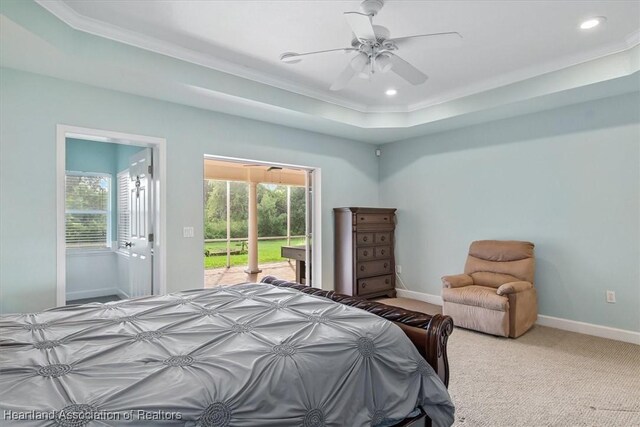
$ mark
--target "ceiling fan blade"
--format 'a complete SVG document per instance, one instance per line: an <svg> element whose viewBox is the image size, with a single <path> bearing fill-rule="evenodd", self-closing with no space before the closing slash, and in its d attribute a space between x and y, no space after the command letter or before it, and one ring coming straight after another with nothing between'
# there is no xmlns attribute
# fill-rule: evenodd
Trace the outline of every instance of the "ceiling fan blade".
<svg viewBox="0 0 640 427"><path fill-rule="evenodd" d="M386 40L386 42L391 42L399 48L404 48L408 46L418 45L422 48L433 48L454 47L460 45L463 39L459 33L455 32L445 32L439 33L417 35L395 38Z"/></svg>
<svg viewBox="0 0 640 427"><path fill-rule="evenodd" d="M357 12L345 12L344 15L348 23L357 39L361 41L369 40L370 41L375 41L376 37L372 23L369 15L364 14Z"/></svg>
<svg viewBox="0 0 640 427"><path fill-rule="evenodd" d="M330 89L332 91L338 91L343 89L356 74L357 72L349 63L346 68L342 71L338 77L331 86Z"/></svg>
<svg viewBox="0 0 640 427"><path fill-rule="evenodd" d="M301 61L305 57L310 55L321 54L331 52L347 52L357 50L356 48L348 47L346 48L342 48L325 50L317 51L302 53L290 52L286 52L280 55L280 60L283 62L293 64Z"/></svg>
<svg viewBox="0 0 640 427"><path fill-rule="evenodd" d="M404 79L413 85L419 85L425 82L429 77L423 73L412 65L407 62L398 56L394 54L389 53L390 60L393 65L392 66L391 70Z"/></svg>

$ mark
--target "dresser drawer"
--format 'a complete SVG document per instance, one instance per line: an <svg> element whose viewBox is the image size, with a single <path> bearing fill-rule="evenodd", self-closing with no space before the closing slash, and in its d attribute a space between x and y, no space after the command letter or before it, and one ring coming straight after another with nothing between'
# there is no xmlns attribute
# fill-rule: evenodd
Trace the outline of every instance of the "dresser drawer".
<svg viewBox="0 0 640 427"><path fill-rule="evenodd" d="M391 255L391 250L390 246L377 246L379 247L375 247L375 251L374 254L375 258L389 258Z"/></svg>
<svg viewBox="0 0 640 427"><path fill-rule="evenodd" d="M385 276L381 276L363 279L359 279L357 283L357 289L358 295L364 295L368 294L387 290L393 287L392 275L387 275Z"/></svg>
<svg viewBox="0 0 640 427"><path fill-rule="evenodd" d="M354 214L354 224L393 224L393 215L385 214L375 214L371 213L363 214Z"/></svg>
<svg viewBox="0 0 640 427"><path fill-rule="evenodd" d="M372 247L363 247L357 249L357 260L370 260L374 259L375 256L376 258L375 249Z"/></svg>
<svg viewBox="0 0 640 427"><path fill-rule="evenodd" d="M358 278L374 276L391 273L391 260L380 260L378 261L371 261L357 262L356 269L356 275Z"/></svg>
<svg viewBox="0 0 640 427"><path fill-rule="evenodd" d="M362 245L366 245L375 243L374 238L374 233L356 233L356 240L357 244Z"/></svg>
<svg viewBox="0 0 640 427"><path fill-rule="evenodd" d="M389 232L378 232L380 233L375 233L374 240L375 243L378 244L382 243L389 244L391 241L391 233Z"/></svg>

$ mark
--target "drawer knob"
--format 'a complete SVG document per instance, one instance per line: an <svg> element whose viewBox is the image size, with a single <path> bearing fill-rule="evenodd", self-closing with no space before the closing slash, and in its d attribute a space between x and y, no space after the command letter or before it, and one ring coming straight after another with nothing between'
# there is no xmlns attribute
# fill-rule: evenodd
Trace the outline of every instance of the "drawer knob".
<svg viewBox="0 0 640 427"><path fill-rule="evenodd" d="M385 236L381 236L381 241L385 241Z"/></svg>
<svg viewBox="0 0 640 427"><path fill-rule="evenodd" d="M363 221L366 219L363 217L361 217L360 220Z"/></svg>
<svg viewBox="0 0 640 427"><path fill-rule="evenodd" d="M386 269L388 267L388 263L384 263L384 268Z"/></svg>
<svg viewBox="0 0 640 427"><path fill-rule="evenodd" d="M365 267L364 266L360 266L360 271L365 271Z"/></svg>
<svg viewBox="0 0 640 427"><path fill-rule="evenodd" d="M385 251L383 250L381 250L381 255L384 255Z"/></svg>
<svg viewBox="0 0 640 427"><path fill-rule="evenodd" d="M363 237L363 241L366 241L364 242L368 241L368 237L366 236L365 236Z"/></svg>
<svg viewBox="0 0 640 427"><path fill-rule="evenodd" d="M366 282L363 282L362 284L362 288L365 288L366 286Z"/></svg>
<svg viewBox="0 0 640 427"><path fill-rule="evenodd" d="M364 250L366 251L363 252L364 256L368 256L368 251Z"/></svg>
<svg viewBox="0 0 640 427"><path fill-rule="evenodd" d="M388 217L384 217L384 221L387 221L388 219Z"/></svg>
<svg viewBox="0 0 640 427"><path fill-rule="evenodd" d="M389 284L389 279L385 279L385 284Z"/></svg>

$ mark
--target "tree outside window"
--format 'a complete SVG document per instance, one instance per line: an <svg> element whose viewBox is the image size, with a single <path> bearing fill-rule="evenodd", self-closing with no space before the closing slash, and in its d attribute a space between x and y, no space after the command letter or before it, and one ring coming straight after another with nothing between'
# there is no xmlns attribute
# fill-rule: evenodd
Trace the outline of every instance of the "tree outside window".
<svg viewBox="0 0 640 427"><path fill-rule="evenodd" d="M111 202L110 194L111 188L111 177L107 174L76 172L67 172L65 184L66 192L65 198L66 204L65 214L66 232L66 242L67 248L82 249L106 249L111 247L109 232L110 228Z"/></svg>

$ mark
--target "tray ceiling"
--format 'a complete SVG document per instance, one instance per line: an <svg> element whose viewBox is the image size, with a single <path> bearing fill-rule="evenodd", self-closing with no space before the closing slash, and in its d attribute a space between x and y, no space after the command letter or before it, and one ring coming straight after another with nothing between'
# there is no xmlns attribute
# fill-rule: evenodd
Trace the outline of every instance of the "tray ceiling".
<svg viewBox="0 0 640 427"><path fill-rule="evenodd" d="M465 38L461 47L436 49L405 49L397 53L430 76L430 80L419 86L411 86L392 73L376 74L370 82L357 78L343 91L331 92L328 88L350 59L348 54L338 53L310 58L295 65L281 63L278 56L285 51L303 52L348 46L352 36L342 12L358 10L359 1L114 1L54 0L39 3L63 19L73 20L79 29L119 41L363 112L407 112L509 84L627 49L637 43L637 32L640 25L640 1L399 1L389 0L373 22L388 27L393 37L456 30ZM607 16L606 24L585 32L577 28L582 20L595 16ZM385 95L387 88L395 88L399 92L393 98Z"/></svg>

